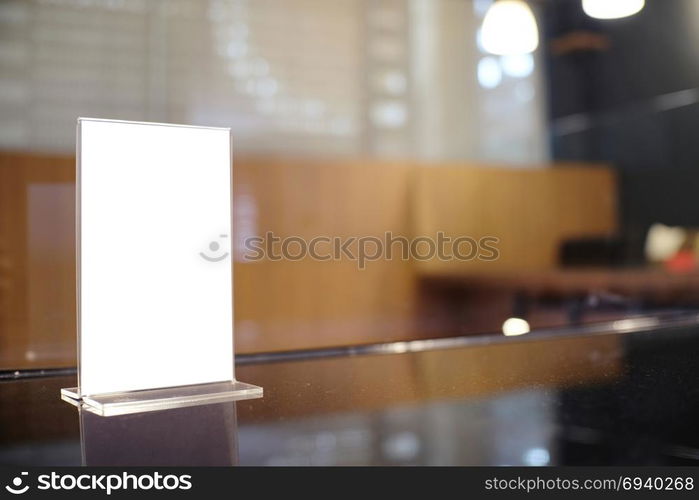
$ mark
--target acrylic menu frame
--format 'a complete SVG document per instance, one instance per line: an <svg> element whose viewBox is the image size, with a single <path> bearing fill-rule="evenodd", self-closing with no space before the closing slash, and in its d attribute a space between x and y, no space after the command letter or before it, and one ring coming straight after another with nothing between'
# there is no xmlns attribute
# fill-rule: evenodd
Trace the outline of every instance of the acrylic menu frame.
<svg viewBox="0 0 699 500"><path fill-rule="evenodd" d="M235 377L233 346L232 271L232 255L230 251L226 262L214 271L200 271L187 259L188 269L194 273L206 273L207 279L214 279L219 292L226 293L226 297L217 296L219 304L230 296L230 310L220 307L206 310L221 320L218 325L210 346L205 342L194 342L193 337L199 332L181 333L174 341L175 348L186 351L188 347L196 346L195 351L201 354L211 353L211 361L206 355L196 357L204 368L205 374L188 377L186 369L183 376L178 368L176 377L172 363L168 364L168 358L160 355L173 350L173 342L169 337L167 346L153 335L152 344L146 346L146 352L142 354L143 347L140 342L136 345L134 339L116 342L114 333L105 328L104 335L100 340L107 345L138 351L140 359L153 360L146 365L140 364L140 374L147 380L140 382L138 364L135 369L123 358L123 370L109 369L101 370L99 363L90 363L95 359L104 359L105 352L94 349L95 327L83 332L84 317L97 317L85 315L83 291L83 270L91 267L83 264L83 238L84 160L84 138L85 126L93 129L106 128L107 132L128 131L127 140L130 136L138 155L159 145L139 142L142 136L166 137L174 134L178 147L182 148L182 139L187 145L187 133L192 138L209 137L202 144L212 144L213 136L218 154L211 162L205 162L204 168L216 169L216 175L227 174L227 199L219 192L216 217L221 216L220 220L227 221L226 233L231 236L233 186L232 163L232 139L230 129L224 128L85 118L79 118L77 125L76 156L76 268L78 367L78 387L61 389L61 397L66 401L84 406L89 411L102 415L112 415L261 397L263 392L261 387L237 381ZM205 159L207 153L206 148L194 148L193 152L201 170L200 156ZM221 277L226 271L230 275L230 285L223 291ZM148 385L150 369L157 373L161 368L164 377L156 378ZM178 231L179 244L190 239L187 231ZM206 370L213 361L216 366L207 380ZM90 165L89 170L94 173L94 154L88 158ZM129 151L128 139L124 145L121 141L119 151ZM92 148L86 151L98 151L94 138L89 141ZM221 329L222 325L230 325L230 338L225 338L227 328ZM221 347L226 347L229 340L230 346L225 355L221 354ZM160 196L167 199L168 193L160 189ZM193 179L196 183L203 175L198 173ZM221 208L225 205L228 214L222 214ZM227 146L227 159L222 156ZM175 380L173 384L168 383L168 377ZM226 145L221 142L225 133ZM96 188L89 187L94 192Z"/></svg>

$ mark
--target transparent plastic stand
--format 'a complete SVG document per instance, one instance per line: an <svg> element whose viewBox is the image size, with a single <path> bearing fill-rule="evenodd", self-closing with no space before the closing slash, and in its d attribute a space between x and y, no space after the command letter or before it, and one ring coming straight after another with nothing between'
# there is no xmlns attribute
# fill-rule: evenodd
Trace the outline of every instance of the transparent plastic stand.
<svg viewBox="0 0 699 500"><path fill-rule="evenodd" d="M97 415L108 416L225 402L261 397L263 388L237 381L234 370L231 223L233 189L231 131L223 128L79 118L77 128L76 161L76 214L78 387L61 389L61 399ZM153 252L153 246L162 246L164 251Z"/></svg>
<svg viewBox="0 0 699 500"><path fill-rule="evenodd" d="M169 409L206 404L228 402L262 397L263 389L257 386L237 381L230 381L205 384L104 394L79 397L79 388L67 388L61 389L62 399L76 406L82 403L85 410L103 416L121 415L126 414Z"/></svg>
<svg viewBox="0 0 699 500"><path fill-rule="evenodd" d="M263 389L257 386L237 381L230 381L205 384L105 394L86 396L80 397L78 388L67 388L61 389L62 399L76 406L82 403L85 410L103 416L108 416L176 408L249 399L262 397Z"/></svg>
<svg viewBox="0 0 699 500"><path fill-rule="evenodd" d="M234 466L239 464L237 414L237 405L235 401L196 407L188 407L134 414L115 415L105 418L94 413L90 406L70 400L76 406L80 432L80 443L83 466L149 466L153 467L184 466Z"/></svg>

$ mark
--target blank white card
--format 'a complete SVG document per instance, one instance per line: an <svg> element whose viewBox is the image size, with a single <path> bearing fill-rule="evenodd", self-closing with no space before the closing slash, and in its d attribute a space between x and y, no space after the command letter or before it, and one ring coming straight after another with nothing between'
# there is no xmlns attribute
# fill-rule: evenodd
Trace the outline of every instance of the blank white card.
<svg viewBox="0 0 699 500"><path fill-rule="evenodd" d="M233 332L231 246L231 150L229 129L111 121L81 118L78 122L78 275L79 381L81 396L233 380Z"/></svg>

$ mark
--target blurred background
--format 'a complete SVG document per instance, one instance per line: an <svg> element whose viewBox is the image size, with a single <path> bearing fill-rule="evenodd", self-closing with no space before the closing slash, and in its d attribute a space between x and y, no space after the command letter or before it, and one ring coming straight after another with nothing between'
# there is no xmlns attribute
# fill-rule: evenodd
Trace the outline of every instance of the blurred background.
<svg viewBox="0 0 699 500"><path fill-rule="evenodd" d="M72 366L76 363L74 211L75 125L78 116L232 127L234 142L234 225L236 350L242 354L466 335L516 335L534 329L574 326L650 313L695 310L699 304L696 246L699 211L693 203L699 186L699 143L693 138L699 118L698 0L213 0L0 0L0 370ZM279 236L383 236L386 231L405 236L498 237L499 259L492 261L378 260L359 270L355 261L245 261L244 240L272 231Z"/></svg>

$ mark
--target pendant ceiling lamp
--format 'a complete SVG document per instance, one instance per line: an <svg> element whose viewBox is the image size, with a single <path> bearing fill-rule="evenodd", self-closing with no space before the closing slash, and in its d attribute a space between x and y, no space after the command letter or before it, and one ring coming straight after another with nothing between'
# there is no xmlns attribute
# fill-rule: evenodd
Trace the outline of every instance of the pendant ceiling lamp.
<svg viewBox="0 0 699 500"><path fill-rule="evenodd" d="M534 15L528 4L522 0L497 0L489 8L484 18L481 30L481 44L484 50L490 53L498 55L510 55L531 53L538 47L539 39L538 26Z"/></svg>
<svg viewBox="0 0 699 500"><path fill-rule="evenodd" d="M582 0L582 6L584 11L588 16L599 19L615 19L627 17L635 14L641 11L645 4L645 0Z"/></svg>

